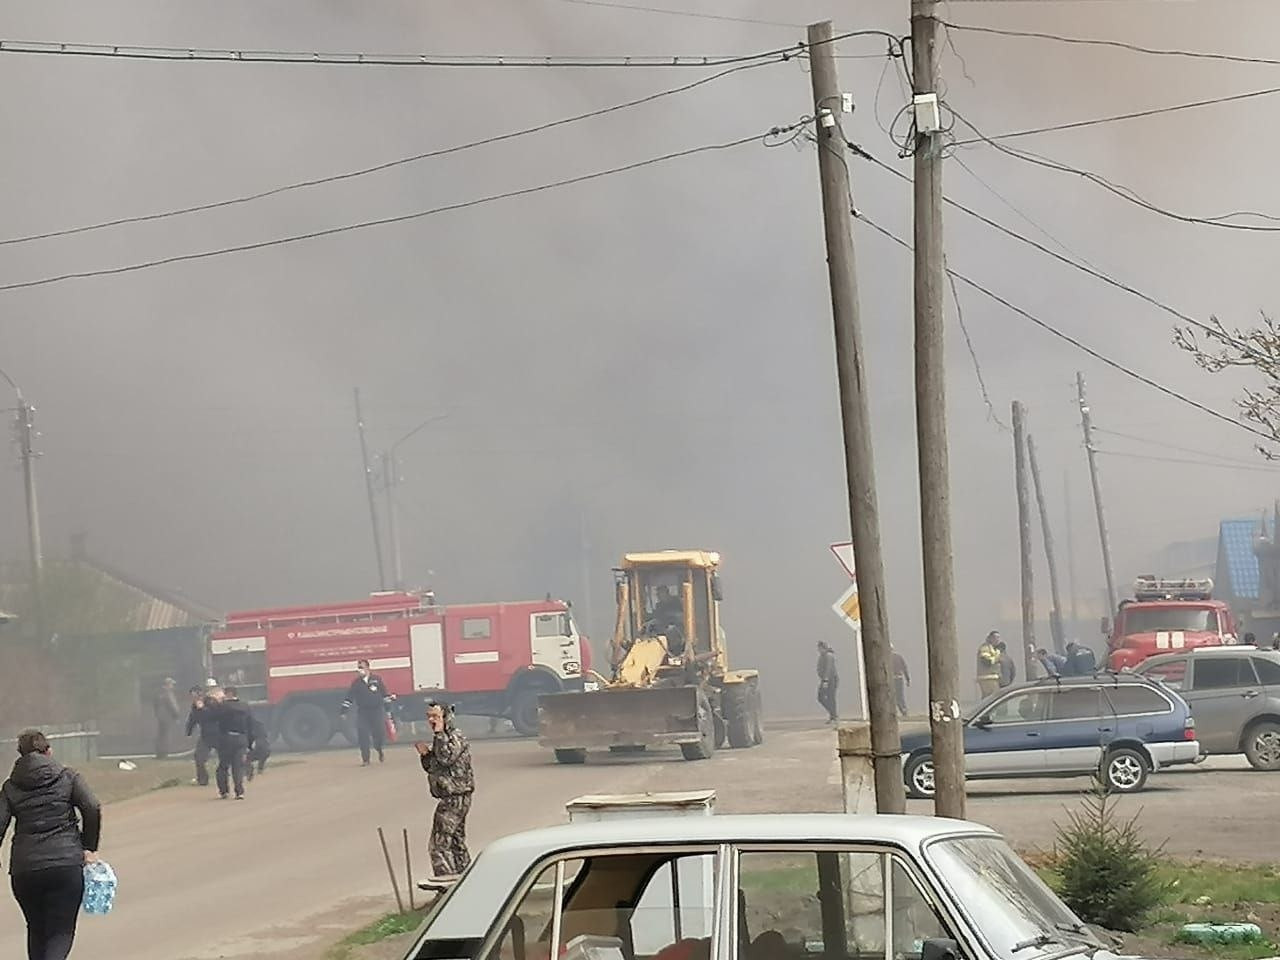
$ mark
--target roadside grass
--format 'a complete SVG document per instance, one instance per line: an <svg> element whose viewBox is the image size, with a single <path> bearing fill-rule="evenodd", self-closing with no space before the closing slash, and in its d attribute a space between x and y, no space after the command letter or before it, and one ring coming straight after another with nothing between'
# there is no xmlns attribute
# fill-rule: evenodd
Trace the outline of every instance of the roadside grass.
<svg viewBox="0 0 1280 960"><path fill-rule="evenodd" d="M324 956L324 960L351 960L356 954L357 948L380 943L384 941L409 934L416 930L425 915L425 909L400 913L391 913L349 934L327 951Z"/></svg>
<svg viewBox="0 0 1280 960"><path fill-rule="evenodd" d="M83 774L98 800L105 804L114 803L159 790L188 786L194 777L194 766L190 757L161 760L149 758L135 760L136 769L127 771L119 769L119 760L96 760L86 763L74 763L69 765ZM277 759L273 757L268 764L264 777L269 777L272 769L302 762L300 759L288 758ZM211 777L217 762L210 762Z"/></svg>

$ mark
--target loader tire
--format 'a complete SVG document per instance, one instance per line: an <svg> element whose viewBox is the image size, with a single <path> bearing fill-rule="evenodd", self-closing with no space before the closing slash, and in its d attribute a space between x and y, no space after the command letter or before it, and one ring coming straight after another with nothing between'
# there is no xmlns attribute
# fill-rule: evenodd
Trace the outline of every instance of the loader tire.
<svg viewBox="0 0 1280 960"><path fill-rule="evenodd" d="M746 684L737 684L725 688L722 700L724 705L729 745L736 749L746 748L753 745L752 701L751 692Z"/></svg>
<svg viewBox="0 0 1280 960"><path fill-rule="evenodd" d="M764 742L764 738L762 702L758 686L753 688L750 700L752 724L752 745L759 745Z"/></svg>
<svg viewBox="0 0 1280 960"><path fill-rule="evenodd" d="M570 748L568 749L555 749L554 752L556 762L562 764L583 764L586 760L586 749Z"/></svg>
<svg viewBox="0 0 1280 960"><path fill-rule="evenodd" d="M715 750L716 744L714 715L709 702L704 693L699 693L698 701L699 730L701 737L697 742L681 744L681 751L684 759L689 761L709 759Z"/></svg>

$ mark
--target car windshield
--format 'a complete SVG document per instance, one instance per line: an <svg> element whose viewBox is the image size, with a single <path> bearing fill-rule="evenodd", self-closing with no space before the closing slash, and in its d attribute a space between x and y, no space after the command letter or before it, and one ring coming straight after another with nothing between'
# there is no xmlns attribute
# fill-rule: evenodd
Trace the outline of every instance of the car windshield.
<svg viewBox="0 0 1280 960"><path fill-rule="evenodd" d="M1084 944L1092 948L1102 946L1083 924L1005 842L997 837L968 837L937 841L925 847L925 854L995 957L1025 960L1029 957L1054 954Z"/></svg>
<svg viewBox="0 0 1280 960"><path fill-rule="evenodd" d="M1123 635L1173 631L1200 631L1217 632L1218 627L1216 612L1211 609L1192 607L1169 607L1135 608L1130 607L1123 612Z"/></svg>

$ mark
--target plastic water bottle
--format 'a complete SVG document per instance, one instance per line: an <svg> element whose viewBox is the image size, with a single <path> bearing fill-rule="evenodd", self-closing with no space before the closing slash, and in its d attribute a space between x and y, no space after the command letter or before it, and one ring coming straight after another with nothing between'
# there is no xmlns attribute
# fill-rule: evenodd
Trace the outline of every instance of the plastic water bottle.
<svg viewBox="0 0 1280 960"><path fill-rule="evenodd" d="M111 912L117 888L117 877L109 864L103 861L97 861L84 865L84 894L82 903L84 912L90 915L104 915Z"/></svg>

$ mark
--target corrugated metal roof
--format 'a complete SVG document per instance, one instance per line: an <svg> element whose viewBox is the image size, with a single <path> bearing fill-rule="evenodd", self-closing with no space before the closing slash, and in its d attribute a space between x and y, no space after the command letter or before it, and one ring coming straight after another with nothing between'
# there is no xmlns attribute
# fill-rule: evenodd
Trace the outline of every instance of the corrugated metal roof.
<svg viewBox="0 0 1280 960"><path fill-rule="evenodd" d="M1259 530L1259 522L1253 519L1223 520L1220 525L1220 546L1226 567L1225 571L1219 571L1219 580L1225 575L1225 587L1231 596L1247 599L1258 599L1260 594L1260 572L1258 560L1254 552L1254 539Z"/></svg>

